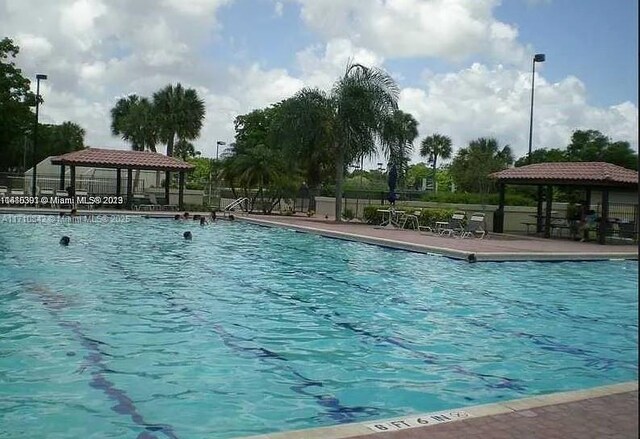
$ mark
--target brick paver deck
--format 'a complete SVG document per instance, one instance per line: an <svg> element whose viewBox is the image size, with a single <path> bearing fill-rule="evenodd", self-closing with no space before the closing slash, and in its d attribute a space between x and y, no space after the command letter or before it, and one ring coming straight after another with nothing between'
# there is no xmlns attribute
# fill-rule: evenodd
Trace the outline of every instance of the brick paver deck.
<svg viewBox="0 0 640 439"><path fill-rule="evenodd" d="M298 217L283 217L251 216L237 218L251 222L296 228L307 232L384 245L407 250L438 253L465 260L472 252L478 261L541 260L586 260L615 258L638 259L638 245L602 245L591 242L579 242L566 239L547 239L490 234L487 239L470 238L466 239L442 236L430 233L423 233L413 230L387 229L359 223L343 223Z"/></svg>
<svg viewBox="0 0 640 439"><path fill-rule="evenodd" d="M472 418L461 421L427 427L410 429L389 433L385 432L356 436L352 439L466 439L628 439L636 439L638 435L638 393L635 391L578 401L529 409L491 416Z"/></svg>

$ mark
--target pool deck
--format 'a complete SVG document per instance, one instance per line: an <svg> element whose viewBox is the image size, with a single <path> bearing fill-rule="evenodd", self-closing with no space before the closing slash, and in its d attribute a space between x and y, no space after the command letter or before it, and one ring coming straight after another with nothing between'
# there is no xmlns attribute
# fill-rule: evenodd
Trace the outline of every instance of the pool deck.
<svg viewBox="0 0 640 439"><path fill-rule="evenodd" d="M638 382L634 381L585 390L559 393L517 400L419 415L414 415L386 420L269 434L251 437L250 439L413 439L421 438L428 439L628 439L638 438Z"/></svg>
<svg viewBox="0 0 640 439"><path fill-rule="evenodd" d="M476 261L564 261L571 260L578 261L620 259L638 259L638 245L618 245L612 244L602 245L591 242L579 242L566 239L546 239L522 236L490 234L486 239L449 237L415 230L387 229L359 223L346 222L338 223L328 220L321 220L313 218L297 217L237 216L239 220L261 225L283 227L303 232L335 238L362 242L416 252L438 254L457 259L470 260L470 255Z"/></svg>
<svg viewBox="0 0 640 439"><path fill-rule="evenodd" d="M578 242L567 239L545 239L527 236L489 233L485 239L448 237L414 230L388 229L356 222L345 222L337 223L331 219L301 216L287 216L245 215L233 212L237 220L264 226L280 227L333 238L361 242L398 249L416 252L443 255L451 258L475 262L492 261L496 262L517 261L579 261L621 259L638 260L638 244L612 244L602 245L591 242ZM80 210L78 215L124 215L169 218L180 212L156 211L96 210ZM0 207L0 213L31 215L57 215L61 212L69 213L68 209L29 208L21 207ZM209 212L191 212L192 215L199 214L208 216Z"/></svg>

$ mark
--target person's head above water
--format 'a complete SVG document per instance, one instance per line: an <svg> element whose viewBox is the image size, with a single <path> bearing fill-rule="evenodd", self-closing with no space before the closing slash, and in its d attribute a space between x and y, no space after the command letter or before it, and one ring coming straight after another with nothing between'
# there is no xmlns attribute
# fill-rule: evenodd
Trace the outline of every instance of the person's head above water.
<svg viewBox="0 0 640 439"><path fill-rule="evenodd" d="M205 217L200 217L200 225L203 226L201 225L206 225L207 222L206 221Z"/></svg>
<svg viewBox="0 0 640 439"><path fill-rule="evenodd" d="M70 242L70 238L68 236L64 236L59 240L60 245L67 246L68 246Z"/></svg>
<svg viewBox="0 0 640 439"><path fill-rule="evenodd" d="M180 216L179 214L175 214L174 216L174 220L180 220Z"/></svg>
<svg viewBox="0 0 640 439"><path fill-rule="evenodd" d="M183 233L183 238L186 240L192 240L192 233L189 231L187 231Z"/></svg>
<svg viewBox="0 0 640 439"><path fill-rule="evenodd" d="M184 219L189 218L189 212L184 212L183 217L186 218Z"/></svg>

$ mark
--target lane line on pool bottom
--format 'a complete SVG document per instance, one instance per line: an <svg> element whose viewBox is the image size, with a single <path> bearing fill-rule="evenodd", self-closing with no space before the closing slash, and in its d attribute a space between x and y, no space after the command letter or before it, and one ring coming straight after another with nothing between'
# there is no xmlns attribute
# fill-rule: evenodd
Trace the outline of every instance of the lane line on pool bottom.
<svg viewBox="0 0 640 439"><path fill-rule="evenodd" d="M179 439L172 426L165 424L156 424L148 423L140 413L134 403L123 390L119 389L110 381L106 379L105 374L108 370L103 360L104 353L99 346L102 342L90 338L82 331L80 322L74 321L66 321L60 317L59 310L65 308L67 304L66 297L52 292L41 285L32 286L24 285L30 290L37 294L45 308L56 321L58 325L71 331L79 340L82 345L88 351L84 357L94 369L91 375L91 380L88 384L92 388L103 391L109 398L118 403L110 409L121 415L128 415L134 423L146 429L138 435L136 439L158 439L152 432L161 433L169 439Z"/></svg>

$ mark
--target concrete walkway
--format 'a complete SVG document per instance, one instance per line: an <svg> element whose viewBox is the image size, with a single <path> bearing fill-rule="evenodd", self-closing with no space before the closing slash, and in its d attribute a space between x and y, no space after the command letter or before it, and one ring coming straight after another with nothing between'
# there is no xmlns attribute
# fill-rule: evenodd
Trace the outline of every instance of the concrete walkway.
<svg viewBox="0 0 640 439"><path fill-rule="evenodd" d="M245 439L441 439L634 439L638 437L638 381L623 383L583 390L558 393L516 400L394 419L341 425L253 436Z"/></svg>
<svg viewBox="0 0 640 439"><path fill-rule="evenodd" d="M638 259L638 245L602 245L590 242L579 242L566 239L547 239L491 234L485 239L448 237L414 230L387 229L359 223L338 223L328 220L311 219L302 217L268 216L253 216L237 216L239 220L257 224L292 228L297 230L337 238L358 241L412 251L427 253L436 253L455 258L468 260L472 253L477 261L514 261L531 260L546 261L569 260Z"/></svg>

